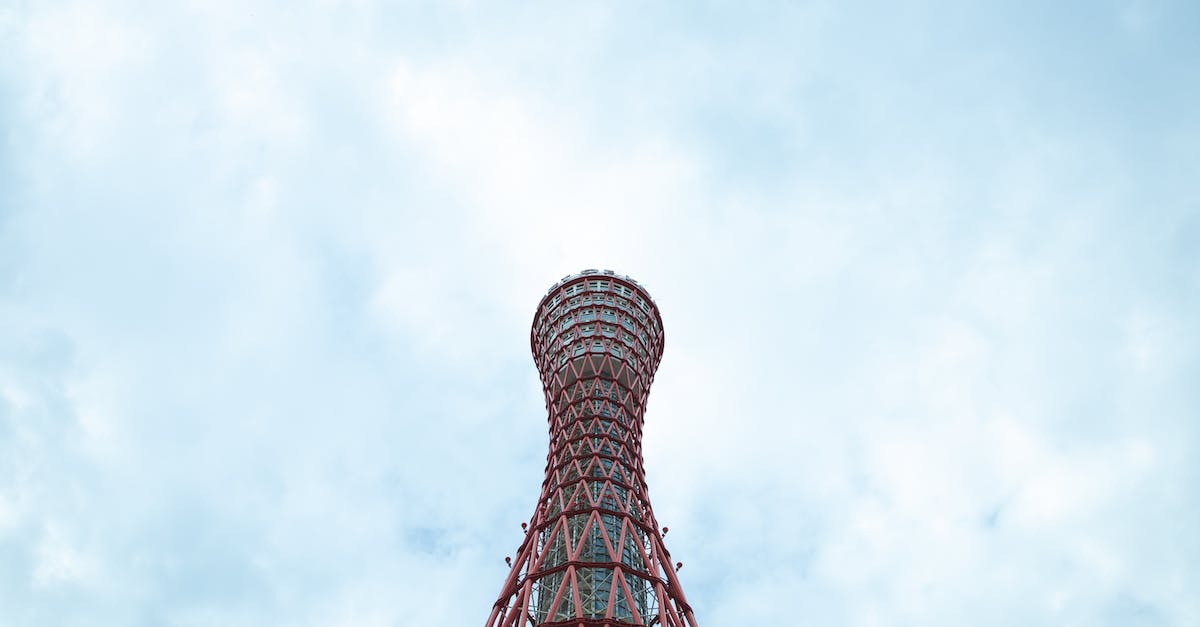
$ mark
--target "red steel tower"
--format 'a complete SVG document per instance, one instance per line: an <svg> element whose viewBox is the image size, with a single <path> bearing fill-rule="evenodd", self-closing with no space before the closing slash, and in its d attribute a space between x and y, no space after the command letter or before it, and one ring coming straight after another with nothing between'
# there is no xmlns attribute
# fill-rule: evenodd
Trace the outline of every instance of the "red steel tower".
<svg viewBox="0 0 1200 627"><path fill-rule="evenodd" d="M633 625L672 627L696 627L697 623L681 589L663 540L648 498L641 447L643 414L652 381L663 351L664 334L660 313L647 291L632 279L609 271L586 270L555 283L538 305L531 333L532 352L541 377L549 416L550 444L545 477L538 502L508 576L487 622L487 627L591 627Z"/></svg>

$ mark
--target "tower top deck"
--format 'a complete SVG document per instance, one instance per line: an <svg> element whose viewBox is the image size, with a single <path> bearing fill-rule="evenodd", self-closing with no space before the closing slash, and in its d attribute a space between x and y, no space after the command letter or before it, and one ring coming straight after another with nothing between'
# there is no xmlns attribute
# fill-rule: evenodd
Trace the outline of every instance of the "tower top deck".
<svg viewBox="0 0 1200 627"><path fill-rule="evenodd" d="M615 378L641 395L647 392L662 355L664 344L663 324L658 307L646 288L630 277L608 270L590 269L562 278L545 293L536 310L531 330L531 346L534 358L548 391L594 375Z"/></svg>
<svg viewBox="0 0 1200 627"><path fill-rule="evenodd" d="M612 277L620 280L639 290L653 305L653 299L651 298L647 289L630 276L616 273L614 270L585 269L577 273L565 276L549 288L546 292L546 296L550 296L561 287L578 279L586 277Z"/></svg>

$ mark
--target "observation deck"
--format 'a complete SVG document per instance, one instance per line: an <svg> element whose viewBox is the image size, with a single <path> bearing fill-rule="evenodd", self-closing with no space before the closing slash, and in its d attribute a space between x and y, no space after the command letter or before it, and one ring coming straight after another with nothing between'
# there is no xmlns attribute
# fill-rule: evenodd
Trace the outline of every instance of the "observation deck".
<svg viewBox="0 0 1200 627"><path fill-rule="evenodd" d="M647 290L632 278L607 270L590 269L563 278L548 290L538 305L531 331L531 348L544 385L549 389L567 387L579 379L597 376L615 380L639 396L646 394L663 353L664 337L662 320L657 306Z"/></svg>

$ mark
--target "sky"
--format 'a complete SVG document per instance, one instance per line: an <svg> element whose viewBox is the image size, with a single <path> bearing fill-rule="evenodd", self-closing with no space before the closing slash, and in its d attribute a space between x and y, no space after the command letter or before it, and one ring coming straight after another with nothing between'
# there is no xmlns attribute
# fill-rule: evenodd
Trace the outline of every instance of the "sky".
<svg viewBox="0 0 1200 627"><path fill-rule="evenodd" d="M703 627L1200 626L1200 128L1200 5L1187 1L1002 2L508 2L6 0L0 3L0 626L352 626L483 625L540 491L547 444L545 410L527 339L536 303L555 280L588 267L634 276L657 299L667 342L646 415L644 449L651 499L689 601Z"/></svg>

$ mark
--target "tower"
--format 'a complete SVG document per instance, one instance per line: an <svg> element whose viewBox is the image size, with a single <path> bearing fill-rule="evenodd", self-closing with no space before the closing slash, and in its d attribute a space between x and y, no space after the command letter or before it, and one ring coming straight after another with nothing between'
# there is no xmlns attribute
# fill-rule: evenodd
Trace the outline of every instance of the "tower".
<svg viewBox="0 0 1200 627"><path fill-rule="evenodd" d="M588 270L566 277L549 289L537 307L531 334L532 353L540 374L548 412L550 438L548 459L540 496L508 575L486 627L592 627L633 625L669 627L696 627L695 617L685 599L662 537L647 496L641 445L643 415L653 377L662 355L664 336L660 313L647 291L630 278L607 271Z"/></svg>

